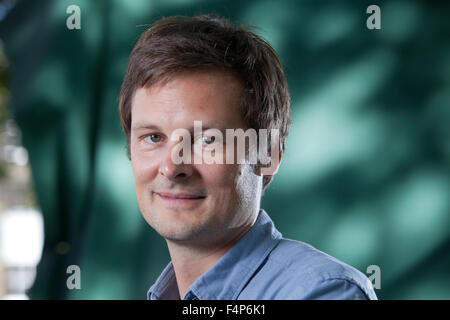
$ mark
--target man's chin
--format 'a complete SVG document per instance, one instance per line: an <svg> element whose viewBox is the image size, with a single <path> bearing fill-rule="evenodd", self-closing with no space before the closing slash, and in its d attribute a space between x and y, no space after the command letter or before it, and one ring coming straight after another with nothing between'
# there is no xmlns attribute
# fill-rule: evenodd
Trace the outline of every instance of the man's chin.
<svg viewBox="0 0 450 320"><path fill-rule="evenodd" d="M190 244L198 244L203 242L197 233L193 232L186 231L182 232L176 231L178 232L158 232L166 241L174 243L187 245Z"/></svg>
<svg viewBox="0 0 450 320"><path fill-rule="evenodd" d="M158 221L154 221L150 225L158 234L167 240L175 242L191 241L199 237L197 236L202 233L201 230L202 228L199 226L190 225L186 222L174 221L163 221L165 222Z"/></svg>

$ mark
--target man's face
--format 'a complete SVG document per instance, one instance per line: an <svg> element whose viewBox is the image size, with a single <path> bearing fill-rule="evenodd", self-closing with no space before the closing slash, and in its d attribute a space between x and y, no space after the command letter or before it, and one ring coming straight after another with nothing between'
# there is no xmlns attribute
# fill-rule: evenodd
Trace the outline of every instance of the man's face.
<svg viewBox="0 0 450 320"><path fill-rule="evenodd" d="M203 134L208 135L208 128L215 128L220 130L241 128L246 131L247 127L239 109L243 92L242 82L230 73L210 72L182 73L165 84L156 84L147 89L142 87L136 91L132 104L132 118L130 144L131 161L135 178L138 203L145 219L160 235L169 240L206 244L223 241L252 223L259 209L262 185L262 177L256 174L249 164L208 164L204 161L200 164L174 164L171 153L179 142L170 139L174 130L182 128L190 131L196 147L203 148L204 141L198 137L193 136L194 121L202 121ZM224 143L224 156L227 149Z"/></svg>

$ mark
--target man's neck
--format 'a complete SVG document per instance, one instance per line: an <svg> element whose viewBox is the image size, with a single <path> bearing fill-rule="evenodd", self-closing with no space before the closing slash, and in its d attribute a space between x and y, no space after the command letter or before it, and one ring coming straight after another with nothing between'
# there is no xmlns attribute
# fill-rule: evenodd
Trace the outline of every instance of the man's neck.
<svg viewBox="0 0 450 320"><path fill-rule="evenodd" d="M251 225L246 226L230 239L221 242L221 245L209 246L200 248L194 245L188 245L167 240L167 243L176 277L180 297L182 300L192 283L206 272L229 250L247 233L254 223L250 224Z"/></svg>

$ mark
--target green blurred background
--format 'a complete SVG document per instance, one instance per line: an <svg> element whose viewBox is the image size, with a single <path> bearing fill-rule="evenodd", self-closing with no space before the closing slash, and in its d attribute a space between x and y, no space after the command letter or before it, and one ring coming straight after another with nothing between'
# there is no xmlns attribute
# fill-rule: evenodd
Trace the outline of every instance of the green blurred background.
<svg viewBox="0 0 450 320"><path fill-rule="evenodd" d="M28 151L38 203L45 219L45 246L36 281L30 295L34 299L145 299L147 290L170 260L164 240L147 225L138 210L130 162L127 157L117 109L120 86L127 66L128 56L140 34L153 22L162 17L177 14L219 13L233 21L260 27L259 33L271 43L283 60L292 96L293 122L282 167L262 200L262 207L267 210L284 236L306 242L354 266L364 273L369 265L379 265L381 270L381 289L375 290L380 299L450 299L450 6L448 2L428 1L274 1L138 0L86 1L67 0L41 1L2 1L0 8L0 35L7 64L1 71L1 95L10 97L2 112L11 114L23 132L22 142ZM371 3L381 7L381 30L368 30L366 9ZM81 30L68 30L66 8L74 3L81 8ZM68 290L66 268L73 263L81 268L81 290Z"/></svg>

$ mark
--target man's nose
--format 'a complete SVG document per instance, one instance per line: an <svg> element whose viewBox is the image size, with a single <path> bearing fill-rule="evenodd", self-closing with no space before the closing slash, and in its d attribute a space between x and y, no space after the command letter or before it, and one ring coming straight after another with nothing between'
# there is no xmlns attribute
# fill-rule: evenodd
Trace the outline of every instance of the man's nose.
<svg viewBox="0 0 450 320"><path fill-rule="evenodd" d="M168 179L172 181L177 181L184 180L188 178L193 175L194 169L192 164L182 162L178 164L173 161L172 157L174 152L179 152L179 145L175 144L169 148L161 161L159 168L159 173L164 176Z"/></svg>

